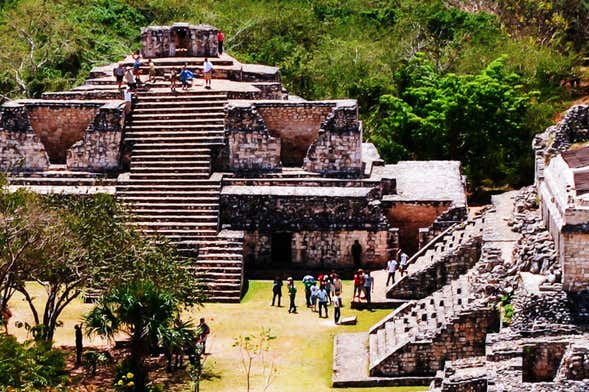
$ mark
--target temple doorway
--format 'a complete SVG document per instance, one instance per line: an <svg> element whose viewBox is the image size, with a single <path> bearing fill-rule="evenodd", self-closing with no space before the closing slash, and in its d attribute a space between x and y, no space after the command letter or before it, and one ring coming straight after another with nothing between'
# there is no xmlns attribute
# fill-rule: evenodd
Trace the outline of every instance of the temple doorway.
<svg viewBox="0 0 589 392"><path fill-rule="evenodd" d="M292 233L272 233L271 245L272 263L275 265L282 264L280 265L289 264L292 262Z"/></svg>
<svg viewBox="0 0 589 392"><path fill-rule="evenodd" d="M188 27L174 26L171 31L172 39L174 43L175 49L175 56L180 57L185 57L189 55L190 41L190 32Z"/></svg>

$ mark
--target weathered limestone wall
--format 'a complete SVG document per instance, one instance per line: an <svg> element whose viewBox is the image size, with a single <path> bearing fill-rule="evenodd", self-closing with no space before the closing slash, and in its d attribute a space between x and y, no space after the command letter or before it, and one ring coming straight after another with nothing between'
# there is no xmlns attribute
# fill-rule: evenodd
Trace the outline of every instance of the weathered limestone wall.
<svg viewBox="0 0 589 392"><path fill-rule="evenodd" d="M283 166L296 166L328 176L343 177L357 177L363 174L361 147L362 130L357 119L357 107L355 101L301 102L273 101L252 102L246 101L231 101L226 108L226 129L227 149L220 155L227 158L226 164L220 166L235 172L257 174L264 172L277 170Z"/></svg>
<svg viewBox="0 0 589 392"><path fill-rule="evenodd" d="M332 111L322 125L317 138L311 145L304 160L304 169L327 176L341 177L342 176L357 177L363 175L362 148L362 129L361 124L358 120L357 105L355 101L340 104Z"/></svg>
<svg viewBox="0 0 589 392"><path fill-rule="evenodd" d="M358 240L362 247L362 267L380 269L386 264L388 252L393 252L397 249L398 233L395 229L374 231L356 230L346 231L342 230L332 231L304 231L292 233L291 247L292 251L292 267L298 268L345 269L350 269L354 267L350 249L355 240ZM249 268L276 266L281 263L273 264L272 249L272 235L256 231L246 233L245 240L245 258Z"/></svg>
<svg viewBox="0 0 589 392"><path fill-rule="evenodd" d="M37 105L27 107L31 124L34 131L40 138L47 152L50 162L54 163L65 164L67 150L75 143L81 140L84 136L85 130L93 120L97 113L97 109L96 105L88 106L80 104L71 105L47 105L35 104Z"/></svg>
<svg viewBox="0 0 589 392"><path fill-rule="evenodd" d="M120 101L67 101L23 100L3 105L0 110L0 166L5 170L46 170L50 163L59 164L67 164L68 169L86 171L108 171L118 167L120 145L124 121L124 102Z"/></svg>
<svg viewBox="0 0 589 392"><path fill-rule="evenodd" d="M560 257L562 268L562 278L563 288L568 291L576 292L589 289L589 233L585 232L571 232L563 231L560 236L560 248L561 250Z"/></svg>
<svg viewBox="0 0 589 392"><path fill-rule="evenodd" d="M422 228L430 227L439 216L449 209L451 202L435 201L422 201L408 202L400 201L396 202L387 203L385 207L385 213L392 226L399 228L400 242L400 246L406 253L411 254L415 253L419 248L419 229Z"/></svg>
<svg viewBox="0 0 589 392"><path fill-rule="evenodd" d="M391 291L387 293L387 297L402 299L417 299L424 298L465 273L474 266L481 256L481 237L475 237L455 248L448 250L439 258L438 262L431 264L428 268L401 278Z"/></svg>
<svg viewBox="0 0 589 392"><path fill-rule="evenodd" d="M569 344L566 342L537 342L532 344L526 344L522 346L523 351L522 366L522 382L532 382L553 381L561 364L562 359Z"/></svg>
<svg viewBox="0 0 589 392"><path fill-rule="evenodd" d="M572 344L567 350L562 360L561 365L555 378L556 381L569 380L585 380L589 379L589 347L586 342L584 345L578 342L576 344Z"/></svg>
<svg viewBox="0 0 589 392"><path fill-rule="evenodd" d="M141 33L142 49L142 56L146 58L174 57L176 56L217 57L218 53L217 28L206 25L191 25L184 23L177 23L171 26L151 26L142 29Z"/></svg>
<svg viewBox="0 0 589 392"><path fill-rule="evenodd" d="M124 104L118 102L110 104L107 104L101 107L92 122L85 131L83 139L73 145L67 152L67 166L69 170L96 171L106 171L118 169L119 165L121 150L121 142L125 119Z"/></svg>
<svg viewBox="0 0 589 392"><path fill-rule="evenodd" d="M40 138L32 129L27 111L25 106L14 102L10 102L0 108L0 170L5 171L41 171L49 168L49 159Z"/></svg>
<svg viewBox="0 0 589 392"><path fill-rule="evenodd" d="M415 341L404 346L401 350L397 351L386 360L380 362L378 366L371 369L371 376L401 377L406 376L433 376L439 370L443 369L445 361L484 355L485 351L485 339L487 332L498 326L498 313L490 309L479 309L475 311L465 311L452 323L447 325L433 341Z"/></svg>
<svg viewBox="0 0 589 392"><path fill-rule="evenodd" d="M317 137L321 124L332 110L335 105L331 103L302 103L297 104L274 106L256 105L257 110L264 120L269 131L272 136L279 139L282 147L281 152L281 161L283 166L290 167L302 167L304 159L310 146Z"/></svg>
<svg viewBox="0 0 589 392"><path fill-rule="evenodd" d="M225 134L227 139L227 149L221 153L228 161L220 164L226 166L228 170L236 172L266 172L278 170L281 166L280 161L281 144L279 139L271 136L263 119L255 108L250 104L240 104L236 103L226 106Z"/></svg>
<svg viewBox="0 0 589 392"><path fill-rule="evenodd" d="M291 189L285 186L287 192L296 192L273 195L264 191L272 192L272 188L283 188L281 187L237 187L229 186L223 188L220 199L221 223L230 227L234 230L239 230L269 232L292 232L322 230L371 230L388 229L389 225L384 218L380 204L375 198L377 191L363 188L330 188L325 190L325 195L314 195L315 188L301 187ZM357 193L357 197L348 197L338 196L339 192L352 192Z"/></svg>

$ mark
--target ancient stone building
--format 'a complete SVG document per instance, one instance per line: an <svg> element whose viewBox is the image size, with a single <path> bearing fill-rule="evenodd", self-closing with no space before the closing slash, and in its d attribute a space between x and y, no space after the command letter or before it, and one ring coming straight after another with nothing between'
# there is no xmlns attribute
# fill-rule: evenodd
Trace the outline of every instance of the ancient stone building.
<svg viewBox="0 0 589 392"><path fill-rule="evenodd" d="M142 29L142 56L153 59L157 75L155 83L142 83L134 93L132 110L125 114L125 105L112 74L115 63L93 69L85 83L69 91L45 93L42 99L7 102L0 109L0 168L9 172L10 187L25 187L42 193L63 192L74 194L109 192L127 204L133 216L133 224L147 234L165 235L188 255L196 258L197 274L208 282L214 300L239 301L244 275L267 274L278 269L300 275L309 270L352 270L351 246L357 239L362 247L362 267L381 268L400 245L410 253L451 226L466 219L466 201L459 161L403 162L386 166L373 145L363 141L363 127L355 100L308 101L290 96L281 84L279 69L270 66L242 64L226 54L217 55L216 27L175 24L171 26L154 26ZM172 92L168 81L170 70L185 65L197 75L189 90ZM201 79L204 56L210 57L215 69L212 90L205 89ZM128 67L134 62L130 56L121 62Z"/></svg>

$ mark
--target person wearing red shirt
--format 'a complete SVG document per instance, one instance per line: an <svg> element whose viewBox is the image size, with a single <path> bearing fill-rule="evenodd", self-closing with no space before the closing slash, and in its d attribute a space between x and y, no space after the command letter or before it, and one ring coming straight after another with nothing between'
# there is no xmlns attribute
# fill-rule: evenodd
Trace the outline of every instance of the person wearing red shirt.
<svg viewBox="0 0 589 392"><path fill-rule="evenodd" d="M217 35L218 45L218 53L220 56L223 52L224 35L222 31L219 31Z"/></svg>
<svg viewBox="0 0 589 392"><path fill-rule="evenodd" d="M353 279L354 283L354 289L353 300L357 297L359 301L360 299L361 293L363 292L364 280L364 271L360 268L354 275Z"/></svg>

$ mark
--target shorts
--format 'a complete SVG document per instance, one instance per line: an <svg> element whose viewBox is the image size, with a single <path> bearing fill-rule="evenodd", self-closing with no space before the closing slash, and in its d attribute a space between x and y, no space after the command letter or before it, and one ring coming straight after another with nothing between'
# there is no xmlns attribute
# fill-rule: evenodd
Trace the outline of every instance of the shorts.
<svg viewBox="0 0 589 392"><path fill-rule="evenodd" d="M116 81L118 82L122 82L123 80L123 75L116 75Z"/></svg>
<svg viewBox="0 0 589 392"><path fill-rule="evenodd" d="M204 80L211 80L212 78L212 73L210 70L209 72L205 72L204 75Z"/></svg>

